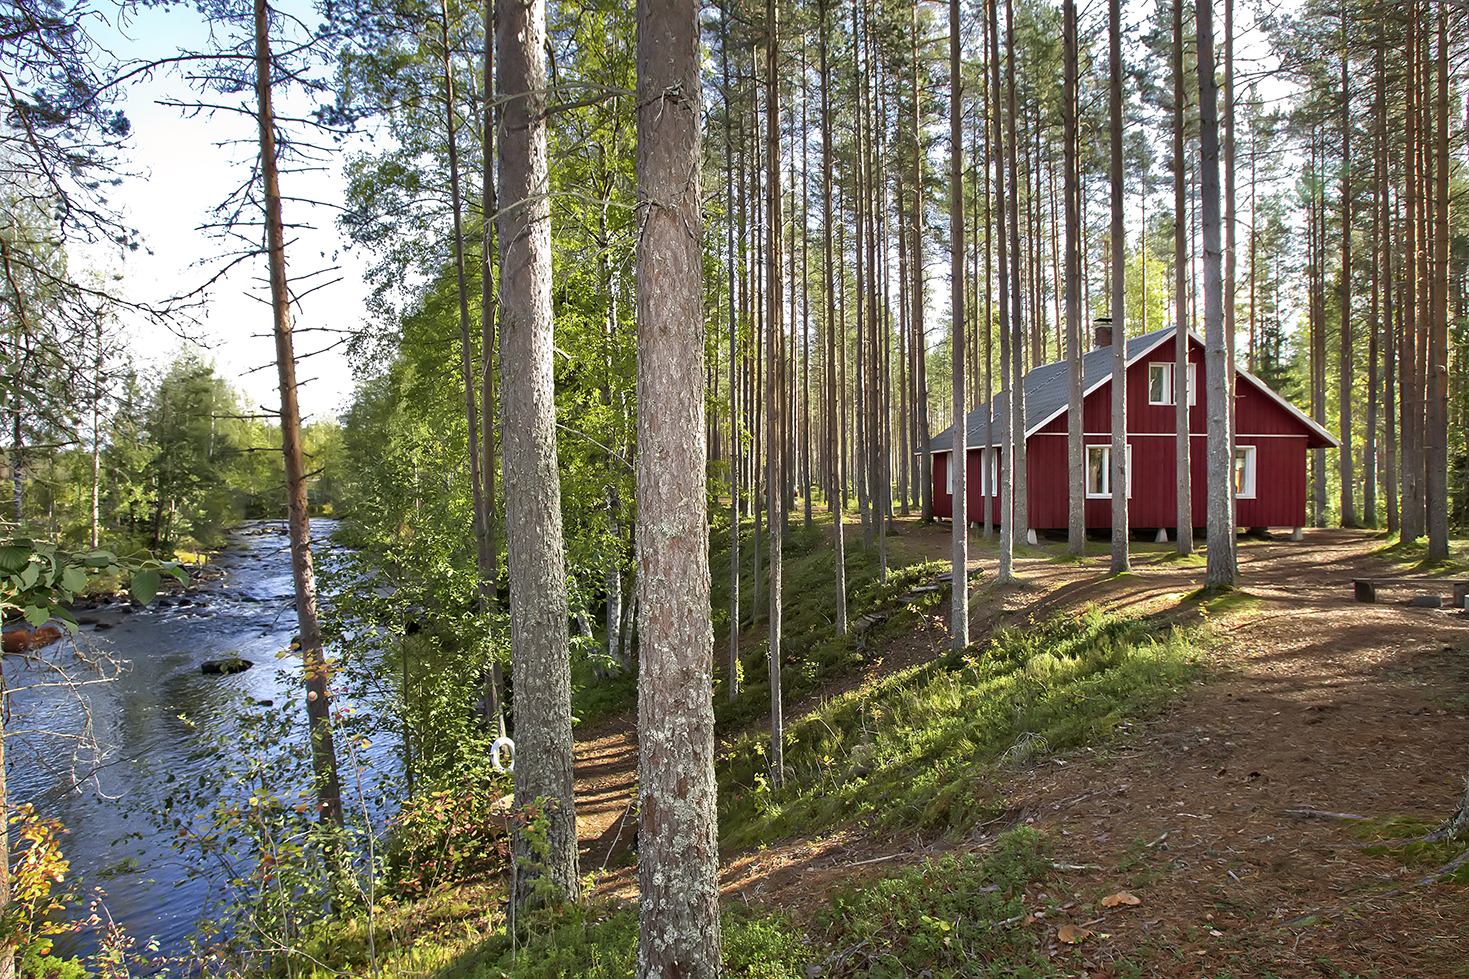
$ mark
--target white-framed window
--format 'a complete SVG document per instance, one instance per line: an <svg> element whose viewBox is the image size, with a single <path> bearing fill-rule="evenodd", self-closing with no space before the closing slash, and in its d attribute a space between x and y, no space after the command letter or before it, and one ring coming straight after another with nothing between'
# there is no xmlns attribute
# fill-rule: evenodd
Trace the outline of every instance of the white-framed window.
<svg viewBox="0 0 1469 979"><path fill-rule="evenodd" d="M1090 499L1111 497L1111 446L1107 444L1086 445L1086 467L1085 496ZM1132 445L1127 446L1127 495L1129 499L1132 494L1131 480L1132 468L1131 453Z"/></svg>
<svg viewBox="0 0 1469 979"><path fill-rule="evenodd" d="M1235 449L1233 475L1236 498L1251 499L1256 498L1256 445L1237 445Z"/></svg>
<svg viewBox="0 0 1469 979"><path fill-rule="evenodd" d="M953 464L955 454L952 450L945 454L946 462L946 491L951 497L954 491L953 480L954 469Z"/></svg>
<svg viewBox="0 0 1469 979"><path fill-rule="evenodd" d="M1175 364L1168 362L1155 362L1149 364L1149 373L1148 396L1150 405L1175 405L1174 382ZM1195 380L1196 365L1190 361L1188 365L1187 376L1188 402L1191 407L1197 404L1197 392Z"/></svg>
<svg viewBox="0 0 1469 979"><path fill-rule="evenodd" d="M987 497L997 497L999 449L995 448L983 449L982 478L986 480L983 495Z"/></svg>

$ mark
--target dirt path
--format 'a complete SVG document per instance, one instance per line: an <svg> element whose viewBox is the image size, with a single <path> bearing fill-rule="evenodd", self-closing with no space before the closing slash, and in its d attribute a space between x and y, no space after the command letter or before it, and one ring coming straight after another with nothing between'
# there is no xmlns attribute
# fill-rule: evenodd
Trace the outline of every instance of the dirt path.
<svg viewBox="0 0 1469 979"><path fill-rule="evenodd" d="M1059 863L1103 868L1060 873L1045 897L1030 895L1043 916L1030 923L1053 954L1089 976L1113 976L1112 964L1125 959L1150 975L1460 975L1469 947L1469 908L1458 885L1434 886L1375 901L1374 896L1412 883L1425 869L1363 851L1352 820L1319 816L1324 812L1407 819L1419 834L1452 812L1462 791L1469 727L1469 618L1447 611L1408 607L1406 590L1372 606L1353 601L1351 578L1385 571L1365 533L1315 530L1302 542L1246 543L1240 550L1245 589L1255 600L1240 603L1215 622L1227 639L1212 654L1208 681L1166 714L1115 743L1013 770L1008 786L1009 825L1027 821L1047 831ZM803 917L835 882L920 861L955 842L872 839L846 834L820 841L791 841L754 853L726 855L725 894L774 903ZM977 636L1000 621L1044 616L1058 608L1087 602L1144 610L1174 606L1202 578L1202 569L1138 555L1135 576L1107 577L1105 557L1078 566L1032 557L1017 561L1024 588L981 587L974 609ZM578 784L584 872L607 866L600 890L629 897L637 883L622 854L632 818L617 831L633 792L636 751L630 716L609 721L578 744ZM936 624L907 638L872 670L897 668L944 648L942 629ZM1056 942L1056 928L1069 922L1098 933L1075 948ZM948 529L907 527L902 531L913 546L941 545ZM1139 906L1103 909L1098 900L1125 887L1143 900ZM980 832L960 848L982 848L991 837ZM993 554L979 547L980 565L992 571Z"/></svg>

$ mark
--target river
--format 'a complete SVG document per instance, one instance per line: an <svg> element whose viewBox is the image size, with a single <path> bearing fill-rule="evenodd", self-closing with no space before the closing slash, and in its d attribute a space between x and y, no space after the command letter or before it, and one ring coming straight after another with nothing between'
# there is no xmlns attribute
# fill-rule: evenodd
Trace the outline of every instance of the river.
<svg viewBox="0 0 1469 979"><path fill-rule="evenodd" d="M162 956L184 955L197 919L217 895L210 879L188 872L198 853L178 853L146 812L172 785L210 783L222 768L220 752L243 747L242 710L272 702L278 715L296 716L291 707L301 698L299 657L276 658L290 643L296 627L288 542L281 522L241 527L215 563L227 570L224 580L205 584L187 595L164 596L145 609L84 614L103 623L83 626L83 640L118 664L111 679L69 689L54 684L16 691L43 678L7 657L4 679L13 692L7 749L10 802L31 802L42 815L58 818L68 831L62 846L72 871L66 884L86 905L100 886L107 914L140 944L154 939ZM201 663L234 655L255 662L252 669L232 675L205 675ZM58 939L58 954L84 954L96 947L94 934ZM94 679L68 651L57 657L74 680ZM323 542L335 528L333 521L312 521L313 537ZM97 748L74 739L90 725Z"/></svg>

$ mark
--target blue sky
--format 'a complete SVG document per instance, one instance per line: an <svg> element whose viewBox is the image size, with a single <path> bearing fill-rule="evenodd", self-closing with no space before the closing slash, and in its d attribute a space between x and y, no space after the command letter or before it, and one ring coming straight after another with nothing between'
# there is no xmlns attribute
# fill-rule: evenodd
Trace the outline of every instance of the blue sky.
<svg viewBox="0 0 1469 979"><path fill-rule="evenodd" d="M177 67L128 86L122 107L133 125L123 169L131 175L111 195L153 254L135 253L123 261L87 254L83 259L123 274L125 290L133 299L150 302L203 285L225 247L197 229L211 219L211 210L249 177L258 147L253 119L230 112L188 113L164 102L198 99ZM211 287L195 334L223 374L254 403L272 408L279 404L264 261L254 261L240 266ZM304 298L294 313L297 330L354 328L363 316L362 257L345 253L331 207L285 203L285 220L315 226L288 235L288 267L294 277L339 264L341 281ZM191 7L145 9L120 24L92 24L92 36L122 61L161 59L183 50L207 50L208 28ZM345 404L353 385L345 360L334 351L309 358L297 371L301 379L315 378L301 389L302 412L318 418L334 416ZM282 195L336 203L342 199L341 156L310 173L282 172ZM140 365L163 365L184 342L156 326L132 325L133 353ZM298 355L325 345L331 335L306 332L297 337ZM305 114L306 105L286 103L276 110L284 114ZM311 18L308 4L286 4L300 8L304 18ZM211 96L212 101L224 103L231 97Z"/></svg>

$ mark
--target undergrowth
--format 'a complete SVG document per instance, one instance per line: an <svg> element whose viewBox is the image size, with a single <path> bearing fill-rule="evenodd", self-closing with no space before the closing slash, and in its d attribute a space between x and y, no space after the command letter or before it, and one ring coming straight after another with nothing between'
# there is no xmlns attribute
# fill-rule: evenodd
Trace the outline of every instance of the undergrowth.
<svg viewBox="0 0 1469 979"><path fill-rule="evenodd" d="M807 529L794 516L782 550L784 562L782 589L781 689L787 703L860 667L864 660L853 633L839 635L835 619L835 553L830 540L833 529L829 515L816 520ZM712 607L716 624L715 657L720 669L714 698L717 730L723 732L748 725L768 713L770 700L769 649L765 636L768 611L768 555L762 550L762 569L757 590L751 573L753 521L742 522L740 597L740 620L745 639L739 659L739 697L729 699L728 653L730 613L729 530L727 520L711 526ZM904 557L892 547L885 581L880 572L876 551L849 545L845 553L848 623L855 623L862 614L886 608L918 584L949 568L948 563ZM937 603L942 596L931 592L927 601Z"/></svg>
<svg viewBox="0 0 1469 979"><path fill-rule="evenodd" d="M1068 974L1039 949L1036 930L1020 925L1026 912L1026 887L1049 874L1045 836L1032 828L1021 828L998 838L988 855L946 856L897 875L851 887L836 896L819 922L828 951L819 963L823 977L986 976L1048 976Z"/></svg>
<svg viewBox="0 0 1469 979"><path fill-rule="evenodd" d="M1353 835L1367 842L1366 852L1375 856L1386 857L1413 870L1426 874L1445 866L1466 850L1466 841L1443 838L1438 832L1443 828L1442 820L1434 821L1411 815L1393 815L1382 818L1363 820L1352 825ZM1443 878L1443 883L1469 884L1469 863Z"/></svg>
<svg viewBox="0 0 1469 979"><path fill-rule="evenodd" d="M1164 622L1083 609L1032 629L1000 631L983 649L899 673L841 697L786 730L786 787L774 788L769 773L768 736L745 736L718 760L722 844L732 849L853 824L877 831L967 832L1002 807L997 765L1005 761L1023 762L1042 752L1067 750L1105 738L1130 720L1148 714L1191 676L1203 641L1202 632L1182 630Z"/></svg>

